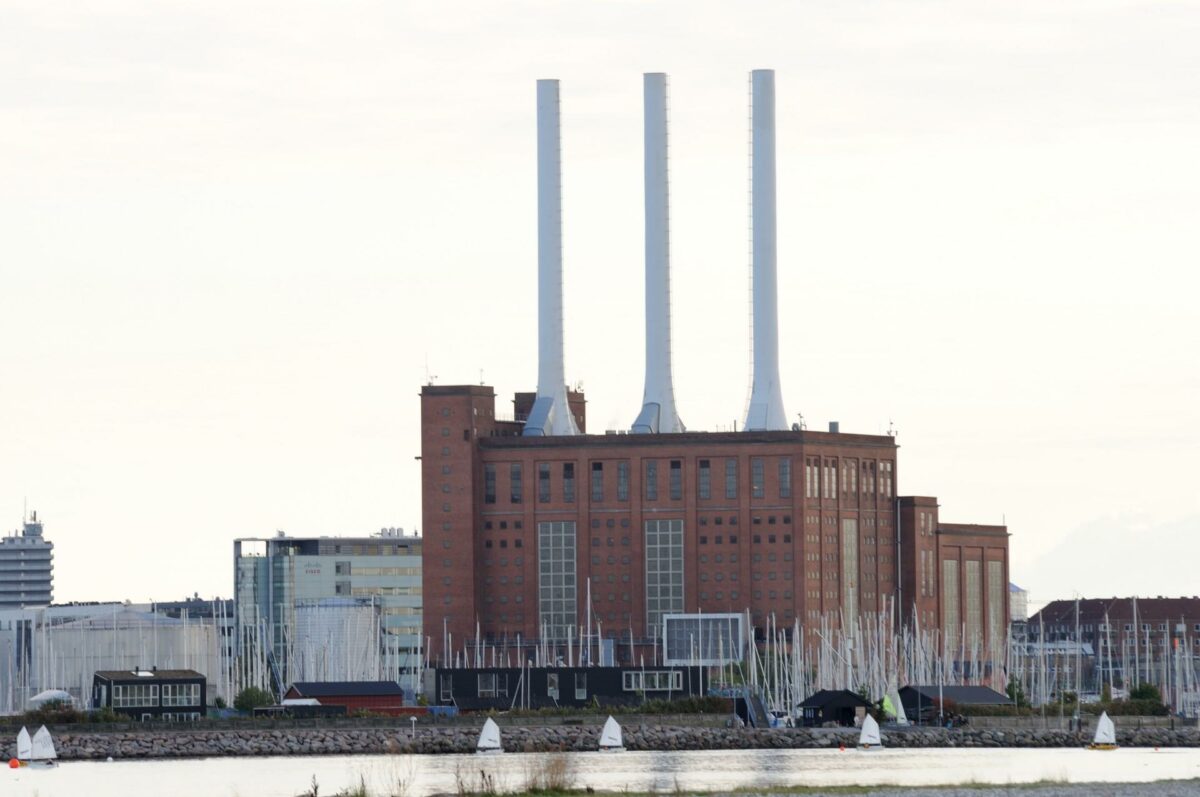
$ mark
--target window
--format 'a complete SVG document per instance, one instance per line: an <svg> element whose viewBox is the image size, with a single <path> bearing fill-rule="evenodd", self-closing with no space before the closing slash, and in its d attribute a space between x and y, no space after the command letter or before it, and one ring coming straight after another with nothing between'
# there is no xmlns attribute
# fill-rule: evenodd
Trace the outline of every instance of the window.
<svg viewBox="0 0 1200 797"><path fill-rule="evenodd" d="M880 474L880 492L883 497L890 498L893 496L893 462L880 462L879 466Z"/></svg>
<svg viewBox="0 0 1200 797"><path fill-rule="evenodd" d="M547 696L556 701L559 699L559 673L547 673Z"/></svg>
<svg viewBox="0 0 1200 797"><path fill-rule="evenodd" d="M549 463L538 463L538 490L539 502L544 503L549 503L551 494L550 479L550 467Z"/></svg>
<svg viewBox="0 0 1200 797"><path fill-rule="evenodd" d="M566 639L568 629L573 629L577 618L576 525L573 521L538 522L539 554L538 560L540 625L545 627L547 636L554 640Z"/></svg>
<svg viewBox="0 0 1200 797"><path fill-rule="evenodd" d="M346 576L351 575L351 562L347 561L339 561L335 563L335 575Z"/></svg>
<svg viewBox="0 0 1200 797"><path fill-rule="evenodd" d="M820 498L819 483L819 460L815 458L806 458L805 471L805 498Z"/></svg>
<svg viewBox="0 0 1200 797"><path fill-rule="evenodd" d="M575 500L575 468L574 463L563 463L562 467L563 495L564 502L572 504Z"/></svg>
<svg viewBox="0 0 1200 797"><path fill-rule="evenodd" d="M510 502L514 504L518 504L522 503L522 466L518 463L514 463L510 465Z"/></svg>
<svg viewBox="0 0 1200 797"><path fill-rule="evenodd" d="M159 688L157 684L137 684L121 685L112 686L112 708L133 708L158 706Z"/></svg>
<svg viewBox="0 0 1200 797"><path fill-rule="evenodd" d="M197 682L190 684L162 684L162 706L167 707L186 707L201 705L200 686Z"/></svg>
<svg viewBox="0 0 1200 797"><path fill-rule="evenodd" d="M752 477L752 498L761 498L765 496L764 473L764 466L762 457L751 457Z"/></svg>
<svg viewBox="0 0 1200 797"><path fill-rule="evenodd" d="M792 494L791 483L791 458L784 457L779 459L778 466L779 498L790 498Z"/></svg>
<svg viewBox="0 0 1200 797"><path fill-rule="evenodd" d="M622 687L624 691L681 691L683 686L682 679L682 671L676 670L642 671L626 671L622 673L623 679Z"/></svg>
<svg viewBox="0 0 1200 797"><path fill-rule="evenodd" d="M698 494L698 498L704 500L710 499L711 495L711 482L710 461L706 459L701 459L698 463L698 480L697 484Z"/></svg>
<svg viewBox="0 0 1200 797"><path fill-rule="evenodd" d="M944 649L947 655L958 648L959 614L958 561L951 559L945 559L942 564L942 592L943 616L944 624L943 631Z"/></svg>
<svg viewBox="0 0 1200 797"><path fill-rule="evenodd" d="M485 495L484 499L486 504L496 504L496 472L495 465L487 462L484 466L484 489Z"/></svg>
<svg viewBox="0 0 1200 797"><path fill-rule="evenodd" d="M734 500L737 496L737 463L736 459L726 459L725 464L725 498Z"/></svg>
<svg viewBox="0 0 1200 797"><path fill-rule="evenodd" d="M629 497L629 462L623 461L618 463L618 476L617 497L618 501L628 501Z"/></svg>
<svg viewBox="0 0 1200 797"><path fill-rule="evenodd" d="M588 696L587 691L587 674L582 672L576 672L574 677L575 697L577 701L581 700L586 701Z"/></svg>
<svg viewBox="0 0 1200 797"><path fill-rule="evenodd" d="M682 500L682 464L680 460L671 460L669 464L669 496L671 500Z"/></svg>
<svg viewBox="0 0 1200 797"><path fill-rule="evenodd" d="M852 518L844 518L842 522L842 540L841 551L842 563L843 609L847 617L856 618L858 614L857 594L858 554L858 533L857 520Z"/></svg>
<svg viewBox="0 0 1200 797"><path fill-rule="evenodd" d="M645 464L645 498L650 501L657 500L658 493L657 486L657 462L653 460L648 460Z"/></svg>
<svg viewBox="0 0 1200 797"><path fill-rule="evenodd" d="M981 642L982 624L981 563L977 560L969 560L964 563L964 593L966 642L969 649Z"/></svg>
<svg viewBox="0 0 1200 797"><path fill-rule="evenodd" d="M481 698L500 698L507 697L508 693L507 686L507 675L495 673L481 673L477 675L477 696Z"/></svg>
<svg viewBox="0 0 1200 797"><path fill-rule="evenodd" d="M440 691L439 700L444 703L449 702L453 700L453 680L451 675L446 674L441 676L440 681Z"/></svg>
<svg viewBox="0 0 1200 797"><path fill-rule="evenodd" d="M590 500L593 502L601 502L604 500L603 495L603 463L599 462L593 462L591 468L591 493Z"/></svg>
<svg viewBox="0 0 1200 797"><path fill-rule="evenodd" d="M836 460L825 460L823 471L823 496L827 499L832 499L836 498L837 481Z"/></svg>
<svg viewBox="0 0 1200 797"><path fill-rule="evenodd" d="M679 519L669 520L653 520L645 522L645 535L647 622L649 633L656 637L659 633L662 615L682 612L684 607L683 592L683 521Z"/></svg>
<svg viewBox="0 0 1200 797"><path fill-rule="evenodd" d="M998 561L988 561L987 566L987 593L988 643L993 651L1000 652L1005 640L1005 636L1003 624L1003 602L1004 586L1002 576L1002 563Z"/></svg>

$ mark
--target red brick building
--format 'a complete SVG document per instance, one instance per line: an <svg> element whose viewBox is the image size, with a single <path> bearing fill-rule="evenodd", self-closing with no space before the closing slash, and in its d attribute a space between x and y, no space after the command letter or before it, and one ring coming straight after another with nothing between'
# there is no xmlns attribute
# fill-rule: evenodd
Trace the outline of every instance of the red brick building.
<svg viewBox="0 0 1200 797"><path fill-rule="evenodd" d="M580 436L524 437L521 422L498 420L490 386L428 386L422 389L422 476L425 552L423 568L424 626L436 662L448 638L457 650L479 630L487 639L560 640L586 623L586 591L590 584L593 619L616 644L617 660L630 661L629 639L648 650L654 643L662 613L748 611L756 628L772 613L780 626L814 625L824 616L859 615L897 608L897 614L930 627L959 629L950 635L959 645L967 636L985 645L1007 630L1007 531L1002 527L943 524L934 498L898 498L897 444L892 436L812 431L730 432L641 435L587 434L584 396L570 396Z"/></svg>

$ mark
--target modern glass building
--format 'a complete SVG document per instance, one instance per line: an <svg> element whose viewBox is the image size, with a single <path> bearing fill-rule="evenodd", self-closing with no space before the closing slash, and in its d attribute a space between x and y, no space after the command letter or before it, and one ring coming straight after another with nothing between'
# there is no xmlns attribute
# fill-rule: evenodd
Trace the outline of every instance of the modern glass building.
<svg viewBox="0 0 1200 797"><path fill-rule="evenodd" d="M49 605L52 599L53 589L53 544L43 537L43 527L35 511L24 524L22 533L0 538L0 609L15 609Z"/></svg>
<svg viewBox="0 0 1200 797"><path fill-rule="evenodd" d="M235 666L241 686L260 685L281 694L293 681L337 681L390 680L414 687L422 656L422 540L397 529L384 529L375 537L288 537L241 539L234 541L235 587Z"/></svg>

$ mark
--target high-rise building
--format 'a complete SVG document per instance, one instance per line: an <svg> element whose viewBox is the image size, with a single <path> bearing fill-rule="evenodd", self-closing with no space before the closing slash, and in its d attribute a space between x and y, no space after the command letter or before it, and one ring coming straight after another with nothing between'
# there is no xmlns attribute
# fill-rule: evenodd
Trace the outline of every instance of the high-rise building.
<svg viewBox="0 0 1200 797"><path fill-rule="evenodd" d="M10 609L50 605L53 593L53 544L44 538L42 522L38 520L37 513L33 512L28 520L24 522L22 531L0 539L0 609Z"/></svg>
<svg viewBox="0 0 1200 797"><path fill-rule="evenodd" d="M397 529L383 529L379 535L366 537L278 537L235 540L235 669L238 684L268 687L281 694L293 681L395 680L413 689L422 649L422 540Z"/></svg>

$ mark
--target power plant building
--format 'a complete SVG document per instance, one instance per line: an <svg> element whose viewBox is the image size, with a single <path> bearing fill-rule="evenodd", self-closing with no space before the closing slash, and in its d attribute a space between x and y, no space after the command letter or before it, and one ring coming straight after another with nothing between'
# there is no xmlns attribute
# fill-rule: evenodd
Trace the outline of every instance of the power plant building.
<svg viewBox="0 0 1200 797"><path fill-rule="evenodd" d="M809 430L787 422L780 381L777 323L774 72L760 69L751 74L753 358L744 432L707 432L685 429L678 412L671 367L665 75L645 75L646 378L642 404L629 429L588 433L585 396L566 389L563 365L562 258L558 82L538 81L538 387L514 397L514 420L502 420L494 390L488 385L425 385L421 392L421 446L424 541L424 628L431 662L447 665L479 640L495 650L536 645L563 650L586 628L621 665L660 655L664 617L697 613L748 616L752 634L760 635L769 619L786 628L884 615L937 632L941 647L976 659L989 650L1001 658L1008 627L1008 534L1005 527L943 523L935 498L900 496L897 439L888 435Z"/></svg>

